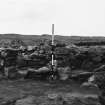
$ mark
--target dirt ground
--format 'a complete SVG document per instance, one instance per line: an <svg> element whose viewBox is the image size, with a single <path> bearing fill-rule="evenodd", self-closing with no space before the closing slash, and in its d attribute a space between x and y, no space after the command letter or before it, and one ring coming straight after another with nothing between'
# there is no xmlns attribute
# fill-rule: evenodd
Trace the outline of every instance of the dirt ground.
<svg viewBox="0 0 105 105"><path fill-rule="evenodd" d="M1 80L0 83L0 105L32 105L99 105L98 102L97 96L99 93L98 89L93 87L92 88L80 87L80 84L70 80L65 82L66 81L59 81L52 83L47 82L49 81L30 80ZM48 99L56 97L64 97L61 99L65 99L62 101L66 102L65 100L69 99L68 103L62 103L51 104L51 101L50 104L48 102ZM28 104L24 103L24 104L20 102L23 102L25 99L25 103L27 99L29 99L31 100L30 104L28 101ZM32 99L34 99L34 102L32 102ZM70 101L71 99L75 101ZM37 102L37 104L34 103ZM47 98L47 102L46 100ZM77 100L77 104L76 102ZM46 101L47 103L45 103ZM29 98L30 97L32 98Z"/></svg>

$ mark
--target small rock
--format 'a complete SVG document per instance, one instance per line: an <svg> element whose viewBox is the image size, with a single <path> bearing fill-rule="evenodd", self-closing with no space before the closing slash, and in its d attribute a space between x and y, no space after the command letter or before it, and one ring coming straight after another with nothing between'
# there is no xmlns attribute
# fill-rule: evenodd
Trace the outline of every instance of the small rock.
<svg viewBox="0 0 105 105"><path fill-rule="evenodd" d="M54 100L55 99L58 97L58 94L48 94L48 99Z"/></svg>
<svg viewBox="0 0 105 105"><path fill-rule="evenodd" d="M35 97L33 96L29 96L23 99L17 100L15 105L35 105L34 100L35 102Z"/></svg>

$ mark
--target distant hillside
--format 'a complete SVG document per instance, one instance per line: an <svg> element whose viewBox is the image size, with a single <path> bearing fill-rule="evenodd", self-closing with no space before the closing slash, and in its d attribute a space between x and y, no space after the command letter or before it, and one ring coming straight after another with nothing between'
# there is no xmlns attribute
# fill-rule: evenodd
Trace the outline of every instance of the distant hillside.
<svg viewBox="0 0 105 105"><path fill-rule="evenodd" d="M44 41L49 40L51 40L51 35L45 35L47 34L41 35L27 35L13 34L0 34L0 42L2 40L6 41L10 41L16 39L23 41L26 45L33 45L41 41L42 40L46 40ZM66 45L73 43L77 44L82 43L89 42L89 43L93 42L102 43L100 42L105 42L105 37L88 37L74 36L65 36L55 35L55 40L61 42L68 44Z"/></svg>

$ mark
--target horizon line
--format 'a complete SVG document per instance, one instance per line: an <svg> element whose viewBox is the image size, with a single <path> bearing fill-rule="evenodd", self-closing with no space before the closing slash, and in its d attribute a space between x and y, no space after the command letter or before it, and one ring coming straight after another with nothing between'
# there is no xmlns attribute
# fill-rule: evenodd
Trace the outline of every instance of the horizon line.
<svg viewBox="0 0 105 105"><path fill-rule="evenodd" d="M79 34L75 35L71 34L73 35L65 35L59 34L55 34L55 36L59 36L68 37L105 37L105 36L101 35L77 35ZM21 35L32 36L36 36L34 35L39 36L45 36L49 35L49 36L53 34L27 34L15 33L0 33L0 35Z"/></svg>

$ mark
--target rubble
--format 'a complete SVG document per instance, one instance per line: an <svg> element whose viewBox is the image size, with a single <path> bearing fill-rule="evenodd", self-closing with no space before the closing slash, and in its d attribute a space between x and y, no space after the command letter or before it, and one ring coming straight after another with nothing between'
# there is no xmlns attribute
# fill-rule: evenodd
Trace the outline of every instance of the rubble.
<svg viewBox="0 0 105 105"><path fill-rule="evenodd" d="M26 98L20 99L16 101L15 105L100 105L97 100L98 99L93 98L89 97L91 98L81 98L75 97L71 96L73 97L68 97L57 94L50 94L47 96L42 96L38 97L32 96L27 96Z"/></svg>

